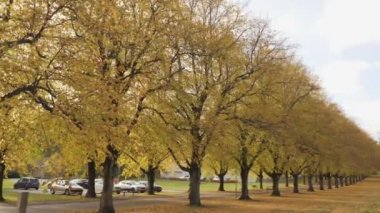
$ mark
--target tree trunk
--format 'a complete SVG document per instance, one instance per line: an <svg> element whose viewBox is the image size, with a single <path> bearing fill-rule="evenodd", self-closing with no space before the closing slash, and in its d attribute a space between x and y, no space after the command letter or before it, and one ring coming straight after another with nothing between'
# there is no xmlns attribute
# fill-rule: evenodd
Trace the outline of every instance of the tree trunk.
<svg viewBox="0 0 380 213"><path fill-rule="evenodd" d="M239 200L250 200L248 186L248 177L250 169L246 166L242 165L240 169L241 183L241 194L239 198Z"/></svg>
<svg viewBox="0 0 380 213"><path fill-rule="evenodd" d="M91 159L90 158L87 165L88 173L88 189L85 197L94 198L96 197L95 186L96 170L95 165L95 161Z"/></svg>
<svg viewBox="0 0 380 213"><path fill-rule="evenodd" d="M347 176L344 178L345 186L348 186L349 185L348 178Z"/></svg>
<svg viewBox="0 0 380 213"><path fill-rule="evenodd" d="M200 185L201 169L200 165L194 162L193 162L190 167L189 173L190 175L190 180L189 199L189 205L192 206L201 206L200 191Z"/></svg>
<svg viewBox="0 0 380 213"><path fill-rule="evenodd" d="M303 178L303 185L306 185L306 175L304 173Z"/></svg>
<svg viewBox="0 0 380 213"><path fill-rule="evenodd" d="M327 177L328 189L332 189L332 178L330 173L327 173L326 176Z"/></svg>
<svg viewBox="0 0 380 213"><path fill-rule="evenodd" d="M312 174L308 174L308 190L306 191L313 192L314 192L313 181L313 175Z"/></svg>
<svg viewBox="0 0 380 213"><path fill-rule="evenodd" d="M215 174L219 179L219 184L218 191L225 191L224 185L225 181L225 176L228 172L228 163L225 161L221 160L220 162L219 160L219 168L217 171L215 168Z"/></svg>
<svg viewBox="0 0 380 213"><path fill-rule="evenodd" d="M115 213L115 211L113 203L113 195L112 197L113 190L113 186L114 168L116 167L116 163L118 155L118 151L112 145L108 145L107 148L109 153L108 154L105 158L105 160L103 164L104 177L103 186L103 190L100 201L100 207L98 212L101 213Z"/></svg>
<svg viewBox="0 0 380 213"><path fill-rule="evenodd" d="M343 187L344 185L344 177L343 176L339 176L339 179L340 187Z"/></svg>
<svg viewBox="0 0 380 213"><path fill-rule="evenodd" d="M263 189L263 171L260 169L258 176L259 179L260 189Z"/></svg>
<svg viewBox="0 0 380 213"><path fill-rule="evenodd" d="M335 188L339 188L339 177L336 173L336 175L334 175L334 178Z"/></svg>
<svg viewBox="0 0 380 213"><path fill-rule="evenodd" d="M349 184L352 185L353 184L352 180L352 176L350 174L349 179Z"/></svg>
<svg viewBox="0 0 380 213"><path fill-rule="evenodd" d="M298 180L299 174L295 173L296 174L292 174L293 180L293 192L295 193L299 193L299 189Z"/></svg>
<svg viewBox="0 0 380 213"><path fill-rule="evenodd" d="M319 182L320 190L324 190L324 183L323 180L324 182L323 178L324 178L323 174L319 174Z"/></svg>
<svg viewBox="0 0 380 213"><path fill-rule="evenodd" d="M273 185L272 186L272 192L271 196L281 196L279 187L279 183L280 177L282 175L276 174L272 174L271 176Z"/></svg>
<svg viewBox="0 0 380 213"><path fill-rule="evenodd" d="M286 171L285 174L285 186L288 187L289 187L289 178L288 171Z"/></svg>
<svg viewBox="0 0 380 213"><path fill-rule="evenodd" d="M224 186L224 178L226 174L224 173L222 173L218 175L219 179L219 186L218 191L225 191Z"/></svg>
<svg viewBox="0 0 380 213"><path fill-rule="evenodd" d="M4 175L5 167L6 167L4 162L1 162L0 165L0 202L6 201L5 200L3 196L3 185Z"/></svg>
<svg viewBox="0 0 380 213"><path fill-rule="evenodd" d="M154 169L153 165L148 165L148 168L146 172L147 177L148 181L148 188L147 193L150 195L154 195L155 193L154 189L155 175L155 167Z"/></svg>

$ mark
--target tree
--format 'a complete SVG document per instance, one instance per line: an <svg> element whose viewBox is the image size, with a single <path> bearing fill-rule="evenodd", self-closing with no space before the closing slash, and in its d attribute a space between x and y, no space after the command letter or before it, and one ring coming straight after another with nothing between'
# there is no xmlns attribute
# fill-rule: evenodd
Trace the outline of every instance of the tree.
<svg viewBox="0 0 380 213"><path fill-rule="evenodd" d="M298 178L301 173L303 173L308 176L308 183L309 187L308 191L314 191L312 180L315 169L316 159L320 153L319 152L318 145L316 139L319 135L320 129L325 124L321 118L320 111L322 106L324 106L324 102L320 100L320 92L316 89L311 95L295 106L289 115L287 121L286 129L290 134L293 145L288 147L289 157L289 169L294 181L293 193L299 193L298 184Z"/></svg>
<svg viewBox="0 0 380 213"><path fill-rule="evenodd" d="M168 133L159 126L163 125L157 118L149 113L144 113L141 116L140 121L132 132L131 135L131 140L135 141L133 147L128 147L121 153L120 160L120 165L124 167L124 175L128 176L133 175L139 175L141 171L148 178L148 189L147 191L149 195L154 195L154 185L156 173L158 172L163 165L164 161L168 159L169 155L166 144L166 141L171 139Z"/></svg>
<svg viewBox="0 0 380 213"><path fill-rule="evenodd" d="M167 61L165 49L171 22L171 8L176 5L175 2L130 1L119 4L115 1L85 1L77 4L75 8L74 20L72 32L80 38L73 42L68 51L68 71L65 75L65 88L71 89L70 96L79 96L85 105L80 107L88 108L88 102L96 106L85 118L91 118L90 122L83 124L89 129L96 129L96 133L101 149L97 150L105 156L103 164L104 183L99 212L114 212L112 199L113 179L113 172L117 165L117 159L125 146L130 145L129 135L137 123L142 110L142 106L147 96L161 88L173 74L164 72L161 66L165 67Z"/></svg>
<svg viewBox="0 0 380 213"><path fill-rule="evenodd" d="M27 154L40 161L41 156L54 160L65 156L60 165L66 165L74 161L80 164L62 169L62 174L82 173L81 165L87 163L90 186L88 196L95 196L94 189L95 167L102 161L104 185L99 212L114 212L112 197L113 180L119 163L127 158L147 174L151 191L154 181L154 173L169 152L180 168L190 173L189 204L200 206L200 180L202 167L208 158L219 158L218 173L221 178L226 172L225 159L209 151L220 146L217 135L223 125L229 124L226 130L231 135L221 142L231 148L232 155L240 165L243 186L242 197L249 198L247 180L249 171L254 165L256 158L260 159L260 168L273 178L273 195L280 195L278 187L279 178L284 171L290 171L296 182L303 171L308 173L309 189L313 190L311 178L318 174L323 188L323 178L327 177L329 188L332 188L332 178L352 184L379 168L378 145L337 107L315 91L317 86L303 65L293 57L293 52L270 29L265 21L257 19L247 20L235 5L223 0L130 1L108 0L93 1L57 0L9 0L0 2L0 120L3 124L0 130L0 175L2 179L7 166L23 168L28 163L12 160L9 153L21 150L26 143L38 144L35 138L44 137L46 152L36 149ZM82 147L77 153L65 151L72 145ZM47 117L35 115L41 113L41 108L50 113ZM25 119L24 115L30 115L37 120ZM23 136L17 140L11 134ZM146 146L151 139L155 145ZM11 141L19 145L9 147ZM56 133L61 133L65 137L59 138ZM294 182L296 193L298 183Z"/></svg>
<svg viewBox="0 0 380 213"><path fill-rule="evenodd" d="M61 36L53 30L58 26L65 25L66 21L64 14L66 10L70 5L73 0L45 1L41 1L37 0L33 2L27 0L19 1L10 0L1 4L0 19L0 31L2 35L0 39L0 103L21 95L32 96L38 91L48 91L47 78L51 75L53 62L56 60L57 53L62 49Z"/></svg>
<svg viewBox="0 0 380 213"><path fill-rule="evenodd" d="M225 177L234 165L231 161L233 160L230 150L230 141L231 139L229 130L225 129L221 125L216 130L213 139L214 141L210 144L209 151L205 158L205 163L202 169L204 170L206 174L208 173L213 176L217 176L219 180L219 184L218 191L225 191L224 185L225 181Z"/></svg>
<svg viewBox="0 0 380 213"><path fill-rule="evenodd" d="M258 131L251 127L245 125L240 122L236 124L236 131L234 139L236 144L232 151L232 155L234 159L240 167L241 187L241 194L239 198L241 200L250 200L249 194L248 187L248 177L250 172L253 168L254 164L256 160L265 149L267 144L267 137L264 132Z"/></svg>
<svg viewBox="0 0 380 213"><path fill-rule="evenodd" d="M43 17L38 12L36 17L42 17L42 28L35 33L27 32L24 40L23 36L20 41L30 44L42 39L42 31L55 26L61 30L50 30L51 37L58 45L50 40L41 49L49 49L46 61L37 47L35 54L38 58L37 62L46 62L46 69L42 69L42 75L37 75L37 80L30 86L22 87L22 91L49 112L60 114L79 126L97 130L97 141L102 140L100 155L106 154L104 165L105 182L100 211L105 212L113 212L112 197L112 172L119 153L118 148L123 144L118 137L124 132L129 135L133 127L137 122L142 104L147 95L157 89L157 84L153 84L153 81L161 82L166 79L166 73L161 75L154 71L159 70L159 64L164 66L164 56L160 50L165 49L165 39L168 31L167 24L171 22L169 14L172 2L131 1L125 4L119 4L115 1L99 1L94 4L92 1L68 1L61 4L61 1L53 2L48 1L46 5L47 13ZM79 120L78 112L89 112L87 104L96 104L99 108L84 116L84 118L93 118L87 123L83 120ZM21 93L16 87L15 92L5 93L2 100L11 96L8 94ZM65 12L56 16L60 18L51 18L61 10ZM72 103L76 103L76 108L72 109ZM8 48L8 41L2 47ZM103 14L113 14L107 17ZM63 18L62 24L58 21ZM111 29L107 26L116 26ZM15 68L10 66L10 70Z"/></svg>
<svg viewBox="0 0 380 213"><path fill-rule="evenodd" d="M297 147L291 133L288 129L289 118L291 118L292 112L297 105L301 103L318 88L308 75L304 67L301 65L289 59L288 62L282 65L281 72L275 73L278 75L270 81L271 88L271 92L266 94L261 100L265 103L264 111L258 113L263 121L258 124L266 123L273 124L268 127L256 125L259 128L265 128L271 136L271 142L266 151L267 151L265 163L261 163L265 173L272 178L273 184L272 196L280 196L279 186L278 186L280 177L284 172L289 170L294 178L295 192L298 192L298 177L306 166L306 161L302 160L301 155L293 156L293 155L298 153L293 149ZM299 165L291 167L288 163L293 157L293 163L297 161L302 161Z"/></svg>
<svg viewBox="0 0 380 213"><path fill-rule="evenodd" d="M48 80L58 67L56 62L57 56L66 44L62 41L71 36L63 35L56 28L64 29L68 21L66 14L72 5L73 0L41 1L27 1L29 0L16 1L10 0L0 4L0 33L1 31L0 45L0 108L12 108L20 105L35 103L43 105L41 101L38 93L42 93L48 96L52 95L49 90L50 85Z"/></svg>
<svg viewBox="0 0 380 213"><path fill-rule="evenodd" d="M14 108L1 109L0 124L0 197L0 201L4 201L3 192L3 180L7 170L10 169L16 169L21 172L29 173L30 169L37 168L36 166L41 161L42 155L42 144L40 140L40 136L34 127L36 123L35 120L38 116L33 109L25 105Z"/></svg>
<svg viewBox="0 0 380 213"><path fill-rule="evenodd" d="M182 136L173 142L169 148L171 154L180 168L190 173L190 182L189 199L190 205L197 206L201 205L199 188L202 165L208 149L213 142L213 137L219 123L227 119L235 119L233 114L236 104L248 96L254 96L257 90L255 82L280 55L281 51L276 41L272 40L272 35L265 22L256 19L252 24L244 25L244 21L236 8L222 1L197 1L186 5L187 19L183 20L181 29L185 29L175 41L173 48L177 56L174 61L176 69L181 71L180 75L172 80L169 89L158 97L166 101L153 109L171 129ZM193 20L202 20L194 23Z"/></svg>

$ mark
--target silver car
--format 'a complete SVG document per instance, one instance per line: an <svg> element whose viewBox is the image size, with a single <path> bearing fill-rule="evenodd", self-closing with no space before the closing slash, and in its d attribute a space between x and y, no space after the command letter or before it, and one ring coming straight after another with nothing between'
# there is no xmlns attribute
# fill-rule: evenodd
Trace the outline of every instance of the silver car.
<svg viewBox="0 0 380 213"><path fill-rule="evenodd" d="M145 185L143 185L135 181L128 180L124 180L114 185L114 187L117 194L118 194L123 191L129 192L133 192L135 193L139 192L142 193L146 191L146 189Z"/></svg>
<svg viewBox="0 0 380 213"><path fill-rule="evenodd" d="M67 180L62 179L58 179L54 181L53 181L50 186L50 193L52 194L61 193L67 195L69 195L69 181Z"/></svg>

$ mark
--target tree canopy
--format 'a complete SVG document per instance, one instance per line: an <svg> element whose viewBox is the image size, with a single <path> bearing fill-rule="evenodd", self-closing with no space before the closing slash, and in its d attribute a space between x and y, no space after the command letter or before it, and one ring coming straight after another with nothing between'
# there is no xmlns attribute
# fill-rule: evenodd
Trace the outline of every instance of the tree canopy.
<svg viewBox="0 0 380 213"><path fill-rule="evenodd" d="M10 0L0 3L0 177L0 188L6 167L27 171L27 166L44 158L49 166L59 171L54 175L70 175L87 174L93 182L96 168L102 170L104 185L99 212L114 212L112 196L114 172L118 167L135 168L133 175L141 171L147 175L152 189L156 171L165 165L164 161L169 158L190 175L189 204L197 206L201 205L200 182L203 167L212 168L221 179L231 166L239 169L242 182L242 199L249 199L247 182L249 174L253 169L263 171L273 179L273 195L280 195L278 182L281 175L287 171L296 179L301 175L327 177L328 181L362 177L380 169L380 149L378 144L337 106L326 98L316 79L295 55L296 50L276 33L264 19L246 17L236 4L226 0L101 0L97 1L83 0ZM15 152L26 152L21 160ZM82 167L88 162L88 172Z"/></svg>

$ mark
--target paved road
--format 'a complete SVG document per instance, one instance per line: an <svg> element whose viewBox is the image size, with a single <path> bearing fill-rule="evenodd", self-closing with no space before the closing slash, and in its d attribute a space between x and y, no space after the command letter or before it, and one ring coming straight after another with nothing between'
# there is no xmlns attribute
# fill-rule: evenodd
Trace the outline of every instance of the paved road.
<svg viewBox="0 0 380 213"><path fill-rule="evenodd" d="M0 212L3 213L12 213L16 212L16 208L15 207L5 203L0 203Z"/></svg>

